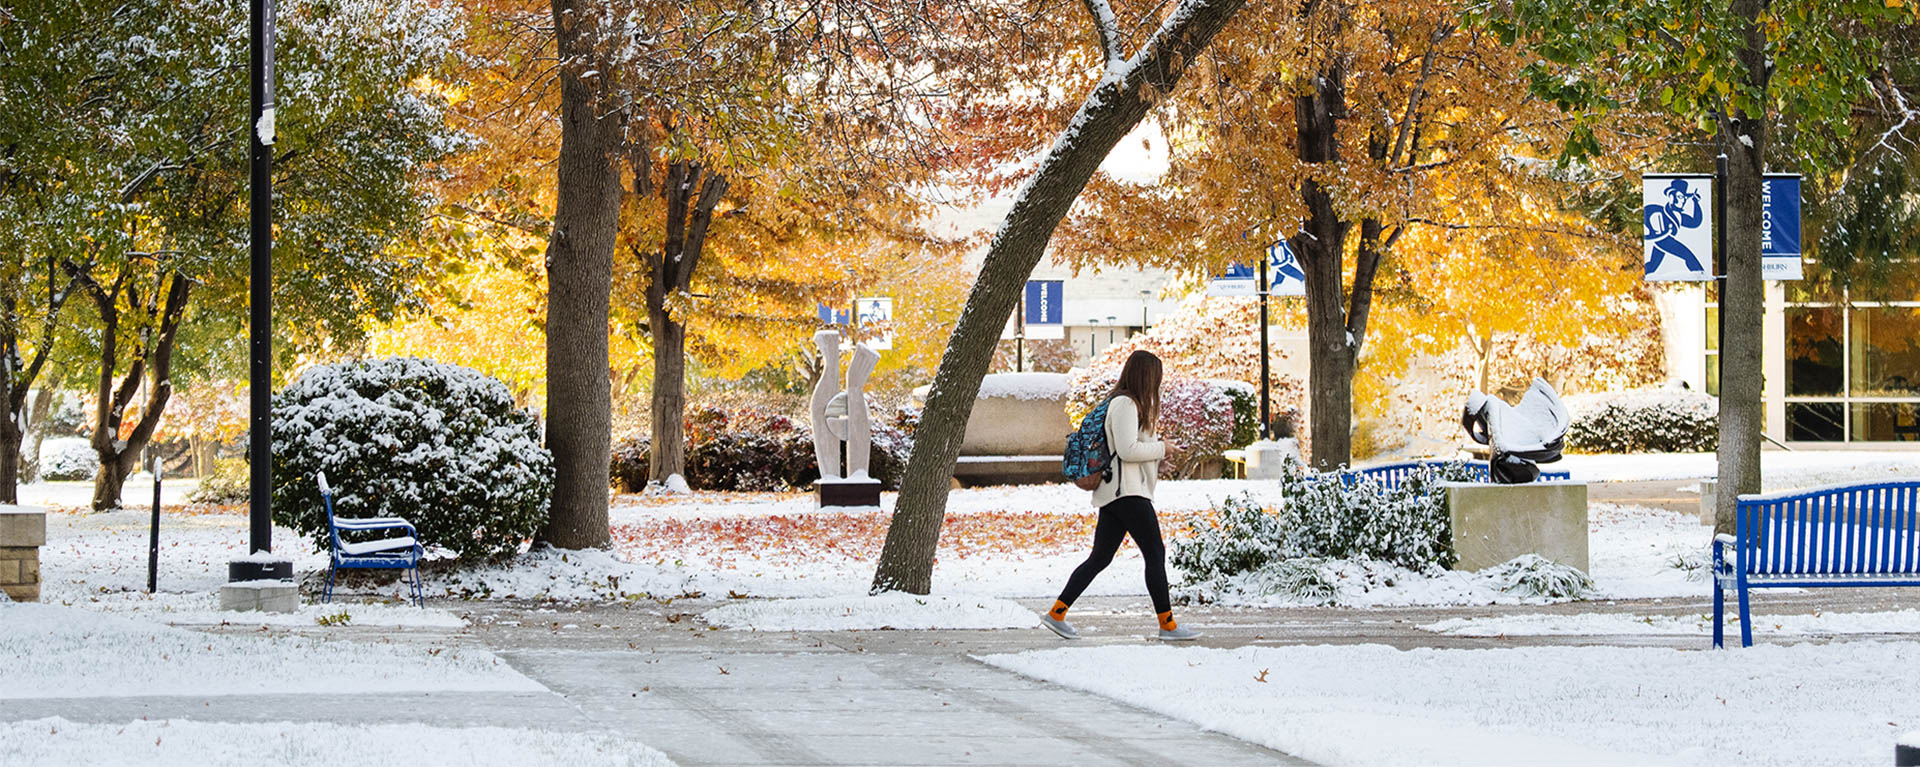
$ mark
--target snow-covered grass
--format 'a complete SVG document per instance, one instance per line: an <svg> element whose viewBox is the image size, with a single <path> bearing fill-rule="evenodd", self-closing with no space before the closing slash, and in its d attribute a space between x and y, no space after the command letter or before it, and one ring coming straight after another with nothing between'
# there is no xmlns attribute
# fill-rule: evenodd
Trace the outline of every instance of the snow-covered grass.
<svg viewBox="0 0 1920 767"><path fill-rule="evenodd" d="M1418 626L1421 630L1457 636L1676 635L1709 636L1712 629L1712 614L1663 615L1600 614L1526 615L1449 619ZM1818 612L1788 615L1757 613L1752 616L1757 639L1776 635L1797 636L1817 636L1855 634L1920 634L1920 610L1909 609L1889 612L1851 613ZM1738 633L1737 611L1730 611L1726 632Z"/></svg>
<svg viewBox="0 0 1920 767"><path fill-rule="evenodd" d="M1840 451L1806 450L1796 451L1762 450L1762 487L1767 491L1811 487L1834 483L1920 477L1920 451ZM1708 479L1717 475L1716 455L1708 453L1654 453L1621 455L1575 454L1565 456L1562 461L1542 468L1569 471L1573 480L1593 482Z"/></svg>
<svg viewBox="0 0 1920 767"><path fill-rule="evenodd" d="M1885 763L1897 735L1920 721L1911 691L1920 688L1920 644L1863 642L1837 645L1772 645L1728 652L1602 647L1551 647L1487 650L1399 650L1382 646L1245 647L1231 650L1115 645L988 656L983 661L1029 676L1090 691L1327 765L1723 765L1807 767Z"/></svg>
<svg viewBox="0 0 1920 767"><path fill-rule="evenodd" d="M445 609L415 607L406 603L360 602L340 598L329 604L314 602L302 604L295 612L221 611L217 592L171 593L107 592L71 601L74 606L172 625L196 626L221 625L292 627L328 625L460 629L468 625L464 619Z"/></svg>
<svg viewBox="0 0 1920 767"><path fill-rule="evenodd" d="M750 600L728 604L709 611L701 617L710 624L727 628L761 631L803 631L1030 628L1039 625L1036 613L1013 602L986 596L945 595L918 596L899 592L872 596L812 598L772 600Z"/></svg>
<svg viewBox="0 0 1920 767"><path fill-rule="evenodd" d="M1260 571L1228 578L1226 588L1189 592L1207 601L1234 606L1283 607L1329 604L1354 607L1441 605L1537 604L1566 600L1515 592L1497 567L1480 572L1441 570L1417 571L1383 562L1359 560L1331 560L1320 566L1321 580L1335 588L1330 598L1306 597L1290 593ZM1589 513L1589 573L1596 586L1588 597L1621 599L1708 595L1706 582L1685 566L1698 563L1712 536L1694 517L1658 509L1595 503Z"/></svg>
<svg viewBox="0 0 1920 767"><path fill-rule="evenodd" d="M488 727L452 728L416 724L350 725L287 722L231 724L172 719L111 724L76 723L58 717L0 724L0 751L12 764L135 764L153 767L252 767L265 764L293 767L331 767L345 763L400 764L457 764L478 767L521 767L532 764L583 764L634 767L671 767L672 761L645 745L609 736Z"/></svg>
<svg viewBox="0 0 1920 767"><path fill-rule="evenodd" d="M895 494L884 494L881 511L865 515L820 512L810 493L696 493L617 496L611 512L616 547L610 552L529 551L503 567L427 574L429 606L446 599L527 598L578 601L741 595L784 598L845 598L866 593ZM955 490L948 496L948 525L933 575L936 592L1037 599L1052 596L1087 550L1094 513L1082 492L1066 484ZM1658 510L1595 502L1591 508L1590 569L1598 598L1617 599L1706 595L1701 571L1709 535L1694 517ZM41 551L46 600L112 609L142 609L111 603L115 593L144 591L147 515L142 511L102 514L52 513L49 544ZM1353 606L1483 604L1529 602L1472 573L1415 572L1376 562L1336 561L1324 566L1338 592L1332 603ZM226 561L245 553L245 516L170 505L162 523L160 589L184 595L210 595L225 581ZM1920 475L1920 452L1765 452L1768 488ZM1162 481L1156 501L1168 537L1179 534L1182 517L1207 511L1234 494L1251 493L1260 504L1280 503L1277 483L1233 480ZM1711 475L1712 454L1629 456L1571 456L1562 465L1580 479L1623 480ZM1130 544L1088 591L1093 595L1143 595L1138 552ZM297 573L323 570L326 560L290 531L278 529L276 552L292 556ZM1208 595L1230 604L1277 606L1307 603L1250 583L1234 593ZM375 591L390 598L401 589L391 584ZM164 603L161 610L184 610L183 605Z"/></svg>
<svg viewBox="0 0 1920 767"><path fill-rule="evenodd" d="M281 636L241 636L203 633L60 605L0 603L0 698L166 695L286 694L415 691L537 691L545 689L484 650L420 644L375 644Z"/></svg>

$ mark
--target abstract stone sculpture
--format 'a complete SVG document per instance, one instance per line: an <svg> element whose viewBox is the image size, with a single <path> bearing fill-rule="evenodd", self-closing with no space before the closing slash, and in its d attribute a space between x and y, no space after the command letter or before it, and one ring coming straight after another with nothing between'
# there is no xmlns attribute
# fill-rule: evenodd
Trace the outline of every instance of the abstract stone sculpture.
<svg viewBox="0 0 1920 767"><path fill-rule="evenodd" d="M819 483L820 501L822 507L878 507L880 483L870 477L871 421L863 389L879 358L879 354L864 344L856 346L846 370L845 389L841 390L839 370L841 336L837 331L827 330L815 333L814 340L826 367L812 395L810 409L816 455L821 474ZM846 473L842 473L841 453L843 444L846 450Z"/></svg>
<svg viewBox="0 0 1920 767"><path fill-rule="evenodd" d="M1538 463L1548 463L1560 460L1566 433L1570 425L1570 414L1551 385L1542 379L1535 378L1519 404L1514 406L1480 392L1470 392L1461 422L1474 442L1490 446L1490 471L1492 482L1499 484L1520 484L1535 481L1539 475Z"/></svg>

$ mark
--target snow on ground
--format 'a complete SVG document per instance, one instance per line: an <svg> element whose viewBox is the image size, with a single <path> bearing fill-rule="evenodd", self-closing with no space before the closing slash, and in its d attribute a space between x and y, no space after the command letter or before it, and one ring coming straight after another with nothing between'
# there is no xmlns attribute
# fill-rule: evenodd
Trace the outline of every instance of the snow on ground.
<svg viewBox="0 0 1920 767"><path fill-rule="evenodd" d="M91 504L94 488L92 481L61 481L57 482L40 482L20 485L16 491L20 505L76 509L88 508ZM151 473L143 471L130 475L124 484L123 504L127 509L138 508L150 510L153 494ZM161 498L163 510L178 507L187 503L187 498L198 487L199 479L168 479L163 477Z"/></svg>
<svg viewBox="0 0 1920 767"><path fill-rule="evenodd" d="M100 513L52 512L48 514L48 541L40 552L44 601L73 601L104 592L146 590L151 514L148 510ZM160 539L158 585L162 591L202 593L214 591L227 580L227 562L247 554L247 520L244 514L224 512L195 513L184 507L169 509L163 505ZM292 558L296 572L324 570L327 559L291 530L275 527L276 552Z"/></svg>
<svg viewBox="0 0 1920 767"><path fill-rule="evenodd" d="M1763 489L1768 492L1837 483L1902 478L1920 478L1920 452L1885 451L1763 450L1761 454ZM1586 455L1569 454L1556 464L1544 465L1544 469L1570 471L1572 479L1591 482L1707 479L1717 475L1717 459L1714 453Z"/></svg>
<svg viewBox="0 0 1920 767"><path fill-rule="evenodd" d="M282 627L308 627L332 625L459 629L468 625L464 619L447 610L430 607L422 608L402 603L368 603L337 599L331 604L316 602L304 603L293 613L268 613L256 611L224 611L219 608L218 593L212 591L192 593L107 592L72 601L73 606L148 620L169 625L199 626L214 625L252 625Z"/></svg>
<svg viewBox="0 0 1920 767"><path fill-rule="evenodd" d="M808 631L1031 628L1039 625L1036 613L1013 602L986 596L948 595L917 596L900 592L873 596L756 600L731 603L704 613L703 619L714 626L759 631Z"/></svg>
<svg viewBox="0 0 1920 767"><path fill-rule="evenodd" d="M1920 644L1860 642L1837 645L1770 645L1725 652L1603 647L1552 647L1482 650L1398 650L1380 645L1247 647L1230 650L1144 646L1112 646L989 656L981 660L1025 675L1085 690L1327 765L1599 765L1644 764L1806 767L1886 763L1896 736L1920 722L1911 690L1920 689Z"/></svg>
<svg viewBox="0 0 1920 767"><path fill-rule="evenodd" d="M333 767L344 762L383 764L459 764L480 767L518 767L531 764L583 764L634 767L671 767L669 758L643 745L609 736L487 727L451 728L415 724L349 725L286 722L233 724L181 720L135 721L124 724L86 724L54 718L0 724L0 753L19 764L136 764L154 767L250 767L265 764L293 767Z"/></svg>
<svg viewBox="0 0 1920 767"><path fill-rule="evenodd" d="M1712 629L1712 614L1669 615L1579 614L1575 615L1518 615L1495 617L1450 619L1418 626L1420 630L1459 636L1645 635L1687 635L1709 637ZM1820 613L1784 615L1755 613L1753 617L1756 641L1777 635L1798 636L1825 636L1849 634L1920 634L1920 610L1909 610L1869 613ZM1737 610L1731 610L1726 632L1730 637L1738 634Z"/></svg>
<svg viewBox="0 0 1920 767"><path fill-rule="evenodd" d="M1702 567L1712 533L1692 516L1652 508L1595 503L1589 511L1589 574L1596 586L1589 598L1622 599L1710 595ZM1496 567L1475 573L1438 569L1422 572L1378 561L1334 560L1321 567L1337 590L1332 599L1305 598L1282 591L1278 585L1263 580L1258 572L1229 579L1227 590L1196 592L1176 586L1176 594L1186 590L1217 604L1236 606L1279 607L1334 605L1353 607L1437 605L1538 604L1563 600L1504 592L1505 580L1495 576Z"/></svg>
<svg viewBox="0 0 1920 767"><path fill-rule="evenodd" d="M788 598L852 598L866 593L896 495L884 494L880 513L821 512L810 493L695 493L616 496L611 516L616 543L612 552L530 551L508 566L426 575L430 606L437 599L532 598L579 601L736 595ZM1087 550L1094 512L1084 491L1057 484L955 490L947 498L948 523L933 575L936 591L1008 598L1052 597ZM1704 595L1705 528L1686 515L1596 502L1592 507L1591 572L1603 599ZM105 594L144 591L148 516L143 510L102 514L54 513L49 518L50 544L41 551L47 600L140 612L139 605L102 603ZM226 561L244 554L246 518L238 513L169 504L161 526L161 591L206 596L224 582ZM1417 573L1376 563L1340 562L1328 565L1340 587L1336 605L1482 604L1522 601L1472 573ZM1920 475L1920 453L1769 451L1763 454L1768 488ZM1594 481L1706 476L1713 472L1712 454L1571 457L1557 466ZM1184 516L1205 512L1232 495L1251 492L1261 503L1278 503L1277 484L1236 480L1162 481L1156 501L1168 536L1178 535ZM1145 591L1138 551L1129 544L1089 590L1091 595L1140 595ZM276 552L293 556L297 573L323 570L326 558L289 530L275 529ZM45 483L22 487L27 501L64 498L85 504L86 483ZM1291 605L1290 597L1253 592L1227 601L1260 605ZM391 599L402 589L392 584L372 588L375 596ZM207 617L161 617L172 622L214 622ZM348 598L364 597L368 587L355 584ZM182 605L164 604L162 610L184 611Z"/></svg>
<svg viewBox="0 0 1920 767"><path fill-rule="evenodd" d="M104 696L341 693L412 691L539 691L545 689L488 652L474 649L408 644L373 644L283 636L242 636L203 633L61 605L12 603L0 605L0 699Z"/></svg>

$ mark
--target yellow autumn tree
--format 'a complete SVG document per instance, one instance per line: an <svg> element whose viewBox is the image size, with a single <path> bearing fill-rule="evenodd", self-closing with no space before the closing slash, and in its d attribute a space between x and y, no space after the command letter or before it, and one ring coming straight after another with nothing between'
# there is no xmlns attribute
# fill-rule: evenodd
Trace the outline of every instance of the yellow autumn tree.
<svg viewBox="0 0 1920 767"><path fill-rule="evenodd" d="M1326 468L1349 462L1355 401L1380 400L1381 390L1355 381L1362 366L1378 367L1377 383L1399 374L1415 353L1446 350L1465 338L1512 330L1550 339L1573 338L1582 328L1630 310L1632 248L1563 203L1607 178L1600 167L1561 168L1547 161L1567 119L1552 105L1531 98L1521 78L1523 54L1462 22L1467 4L1447 1L1382 4L1333 0L1257 2L1198 64L1208 79L1164 105L1162 121L1170 133L1170 171L1153 186L1098 179L1070 227L1074 245L1057 256L1086 267L1111 259L1208 272L1263 257L1269 246L1284 241L1297 256L1306 281L1313 463ZM1641 149L1623 136L1603 133L1622 159ZM1366 344L1382 332L1392 343Z"/></svg>

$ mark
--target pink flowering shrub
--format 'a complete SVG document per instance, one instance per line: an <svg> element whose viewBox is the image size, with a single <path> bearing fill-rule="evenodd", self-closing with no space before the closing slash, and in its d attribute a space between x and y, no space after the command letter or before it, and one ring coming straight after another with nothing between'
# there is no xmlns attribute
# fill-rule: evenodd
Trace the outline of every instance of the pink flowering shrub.
<svg viewBox="0 0 1920 767"><path fill-rule="evenodd" d="M1205 463L1220 456L1226 450L1250 441L1257 428L1255 411L1257 407L1250 385L1169 376L1162 384L1160 415L1153 432L1167 444L1167 456L1160 469L1161 478L1184 478L1193 476ZM1069 396L1069 417L1076 424L1111 392L1117 380L1118 370L1110 370L1101 375L1084 375L1073 383Z"/></svg>

